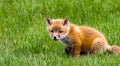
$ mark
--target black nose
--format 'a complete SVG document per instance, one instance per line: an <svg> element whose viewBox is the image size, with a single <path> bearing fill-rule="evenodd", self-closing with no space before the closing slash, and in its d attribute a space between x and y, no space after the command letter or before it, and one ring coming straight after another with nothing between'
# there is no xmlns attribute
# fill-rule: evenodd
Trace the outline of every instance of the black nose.
<svg viewBox="0 0 120 66"><path fill-rule="evenodd" d="M56 37L53 38L56 39Z"/></svg>
<svg viewBox="0 0 120 66"><path fill-rule="evenodd" d="M57 40L56 36L55 35L54 40Z"/></svg>

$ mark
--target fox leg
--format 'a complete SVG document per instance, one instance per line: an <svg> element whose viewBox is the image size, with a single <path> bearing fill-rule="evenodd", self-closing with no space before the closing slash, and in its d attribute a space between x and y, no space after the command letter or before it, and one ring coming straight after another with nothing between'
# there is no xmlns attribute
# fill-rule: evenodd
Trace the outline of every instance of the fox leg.
<svg viewBox="0 0 120 66"><path fill-rule="evenodd" d="M72 49L72 47L68 46L66 46L65 49L65 53L67 53L69 55Z"/></svg>
<svg viewBox="0 0 120 66"><path fill-rule="evenodd" d="M73 57L79 56L81 51L81 46L78 44L74 44L71 51L70 55Z"/></svg>
<svg viewBox="0 0 120 66"><path fill-rule="evenodd" d="M108 45L106 41L102 40L102 38L95 38L92 43L90 49L92 54L101 53L102 53L107 50L107 47Z"/></svg>

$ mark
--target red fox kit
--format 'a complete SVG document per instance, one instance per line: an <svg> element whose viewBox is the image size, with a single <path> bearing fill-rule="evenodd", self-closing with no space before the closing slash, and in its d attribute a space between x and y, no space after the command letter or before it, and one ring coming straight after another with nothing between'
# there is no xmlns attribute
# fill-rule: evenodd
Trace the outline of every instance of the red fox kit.
<svg viewBox="0 0 120 66"><path fill-rule="evenodd" d="M58 40L64 43L66 47L65 48L66 53L67 53L71 56L76 57L74 56L79 56L81 52L87 53L90 52L92 54L98 53L102 53L107 50L114 53L115 54L119 54L120 52L120 47L116 45L110 46L107 41L103 34L98 31L95 29L90 27L84 26L78 26L74 24L71 24L68 20L67 18L61 19L53 19L47 18L46 20L47 24L47 28L51 38L54 40Z"/></svg>

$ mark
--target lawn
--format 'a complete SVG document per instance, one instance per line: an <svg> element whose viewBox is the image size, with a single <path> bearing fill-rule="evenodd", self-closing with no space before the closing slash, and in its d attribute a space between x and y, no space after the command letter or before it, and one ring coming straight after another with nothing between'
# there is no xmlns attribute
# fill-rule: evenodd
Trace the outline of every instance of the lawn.
<svg viewBox="0 0 120 66"><path fill-rule="evenodd" d="M97 29L104 34L110 45L116 44L120 46L120 0L0 0L0 66L120 66L120 55L116 56L112 54L106 53L102 54L90 55L82 56L74 58L67 56L64 52L64 44L61 43L57 41L54 41L50 38L48 33L46 29L46 17L55 18L61 18L68 17L70 22L79 25L84 25L96 28Z"/></svg>

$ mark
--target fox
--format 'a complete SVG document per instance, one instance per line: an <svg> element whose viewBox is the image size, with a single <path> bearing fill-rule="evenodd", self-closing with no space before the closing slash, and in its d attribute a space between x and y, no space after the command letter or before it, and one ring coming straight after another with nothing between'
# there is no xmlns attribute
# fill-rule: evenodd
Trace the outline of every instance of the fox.
<svg viewBox="0 0 120 66"><path fill-rule="evenodd" d="M64 43L65 47L65 52L70 56L75 57L80 56L81 53L86 53L95 54L99 53L101 54L106 51L108 51L116 55L118 55L120 52L120 47L116 45L114 45L110 46L107 41L107 40L103 34L96 29L91 27L85 26L80 26L73 24L69 22L68 18L58 19L52 19L48 17L46 18L47 30L50 36L53 40L57 41L57 40L63 43Z"/></svg>

